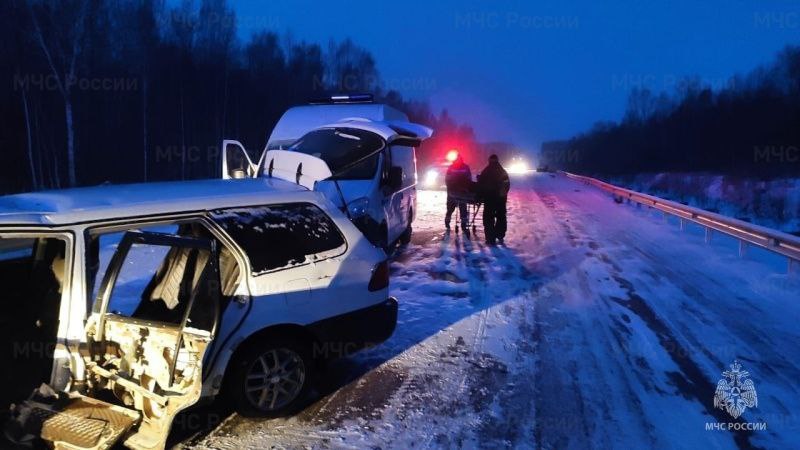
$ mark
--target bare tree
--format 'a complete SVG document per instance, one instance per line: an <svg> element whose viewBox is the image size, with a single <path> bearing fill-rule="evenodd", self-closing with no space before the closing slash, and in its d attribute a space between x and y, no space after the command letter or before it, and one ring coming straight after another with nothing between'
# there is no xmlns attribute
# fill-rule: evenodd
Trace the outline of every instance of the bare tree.
<svg viewBox="0 0 800 450"><path fill-rule="evenodd" d="M358 46L349 38L339 43L332 40L329 44L326 56L326 83L328 87L340 92L374 92L380 89L379 76L374 58L367 50Z"/></svg>
<svg viewBox="0 0 800 450"><path fill-rule="evenodd" d="M35 168L33 151L31 127L31 122L26 89L21 89L22 94L21 95L26 128L27 146L27 156L31 177L31 183L33 190L37 190L38 188L37 176Z"/></svg>
<svg viewBox="0 0 800 450"><path fill-rule="evenodd" d="M651 118L657 111L657 101L650 90L646 88L636 88L631 91L629 95L625 119L626 122L630 122L639 123L644 122Z"/></svg>
<svg viewBox="0 0 800 450"><path fill-rule="evenodd" d="M64 109L67 140L67 168L69 184L73 186L77 185L75 146L75 133L73 111L72 89L76 82L76 74L78 58L82 51L84 36L85 22L88 9L88 0L80 0L77 5L75 20L68 28L70 32L66 39L66 45L59 45L57 34L52 39L53 43L48 41L39 24L39 20L33 6L33 1L28 2L28 8L34 28L35 39L43 53L64 102ZM41 7L48 15L51 23L55 21L54 5L43 2ZM61 20L69 19L62 16Z"/></svg>
<svg viewBox="0 0 800 450"><path fill-rule="evenodd" d="M375 61L367 51L350 41L335 43L325 52L317 43L282 39L268 28L242 41L236 30L236 18L228 0L0 0L0 101L0 127L7 164L0 165L0 193L108 182L131 182L218 176L218 155L212 151L201 156L198 151L217 147L221 136L240 139L253 149L263 146L266 135L288 107L317 98L332 90L372 91L377 100L407 111L415 120L433 125L440 121L424 101L410 102L396 92L381 92ZM442 140L474 140L472 131L449 119L450 128L440 127Z"/></svg>
<svg viewBox="0 0 800 450"><path fill-rule="evenodd" d="M143 170L143 180L148 181L148 147L149 145L148 118L149 72L150 68L150 54L156 46L157 36L157 25L155 21L155 13L156 7L153 0L145 0L137 7L136 12L138 19L136 28L138 33L137 38L139 44L140 68L142 80L142 89L141 93L142 109L141 113L142 117L142 148Z"/></svg>

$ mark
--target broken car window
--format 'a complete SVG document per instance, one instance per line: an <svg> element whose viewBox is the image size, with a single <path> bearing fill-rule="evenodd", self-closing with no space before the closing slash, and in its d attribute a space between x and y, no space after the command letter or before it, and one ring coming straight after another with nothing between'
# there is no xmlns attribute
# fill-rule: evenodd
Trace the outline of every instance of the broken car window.
<svg viewBox="0 0 800 450"><path fill-rule="evenodd" d="M345 242L338 229L330 218L319 208L310 204L287 204L250 208L219 210L212 212L212 217L245 251L249 257L254 275L281 268L299 265L336 256L344 250Z"/></svg>

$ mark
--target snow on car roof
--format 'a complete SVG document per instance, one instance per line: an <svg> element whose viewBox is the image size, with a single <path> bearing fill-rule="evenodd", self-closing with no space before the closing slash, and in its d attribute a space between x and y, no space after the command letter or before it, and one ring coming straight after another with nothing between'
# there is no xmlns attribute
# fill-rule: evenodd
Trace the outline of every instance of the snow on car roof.
<svg viewBox="0 0 800 450"><path fill-rule="evenodd" d="M118 185L109 185L0 196L0 225L63 225L126 217L178 213L281 202L319 200L320 195L295 184L277 179L260 178L240 180L206 180Z"/></svg>
<svg viewBox="0 0 800 450"><path fill-rule="evenodd" d="M293 107L286 111L274 128L268 140L268 148L273 149L280 145L289 144L315 128L350 117L356 117L376 121L407 121L408 117L402 112L387 105L374 103L366 103L362 104L341 104L309 105Z"/></svg>

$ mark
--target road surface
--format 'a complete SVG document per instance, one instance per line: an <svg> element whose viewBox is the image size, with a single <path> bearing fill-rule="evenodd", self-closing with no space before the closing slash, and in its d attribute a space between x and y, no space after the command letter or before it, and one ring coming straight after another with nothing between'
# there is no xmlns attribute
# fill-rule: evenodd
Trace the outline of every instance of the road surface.
<svg viewBox="0 0 800 450"><path fill-rule="evenodd" d="M800 448L800 277L785 275L785 261L753 250L747 259L739 259L735 243L718 235L707 245L700 229L681 230L650 209L616 203L605 193L554 174L535 174L512 180L507 247L486 247L479 236L443 235L444 194L422 191L413 242L394 257L392 291L401 303L396 335L381 346L333 365L315 398L301 414L287 419L257 420L224 414L209 428L186 422L189 432L179 447L202 449L289 448ZM713 405L716 385L736 359L747 370L757 393L757 403L737 419ZM728 426L757 428L733 432L714 428L718 422Z"/></svg>

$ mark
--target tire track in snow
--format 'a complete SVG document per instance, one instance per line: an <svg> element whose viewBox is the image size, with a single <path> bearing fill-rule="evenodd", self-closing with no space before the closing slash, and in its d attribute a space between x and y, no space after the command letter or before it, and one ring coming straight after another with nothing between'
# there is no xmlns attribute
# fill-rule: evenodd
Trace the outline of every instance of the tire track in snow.
<svg viewBox="0 0 800 450"><path fill-rule="evenodd" d="M704 421L719 418L707 412L709 399L704 392L681 391L681 381L668 376L671 371L704 390L716 374L698 352L689 362L674 362L672 352L703 351L702 340L690 341L686 329L709 326L704 321L726 317L722 310L711 315L665 308L676 294L692 296L692 290L723 283L714 271L694 280L693 269L669 263L697 255L688 248L660 249L654 238L661 238L640 217L583 186L549 175L538 175L529 183L515 183L509 203L508 248L488 248L479 242L480 234L467 241L454 235L444 240L442 231L443 199L423 200L413 242L399 253L393 265L393 293L401 299L401 322L395 336L370 355L353 357L351 365L370 368L354 382L345 384L307 410L302 418L246 422L236 417L201 443L199 448L263 448L268 446L323 448L594 448L598 447L665 448L672 446L730 448L737 444L727 432L703 432ZM788 359L784 375L773 380L792 387L791 376L799 372ZM746 339L766 327L740 330L734 321L730 333ZM630 301L623 280L629 283L642 302ZM782 390L789 412L797 394ZM785 433L773 442L792 444L792 436ZM759 401L770 385L759 382ZM637 247L650 256L637 255Z"/></svg>

